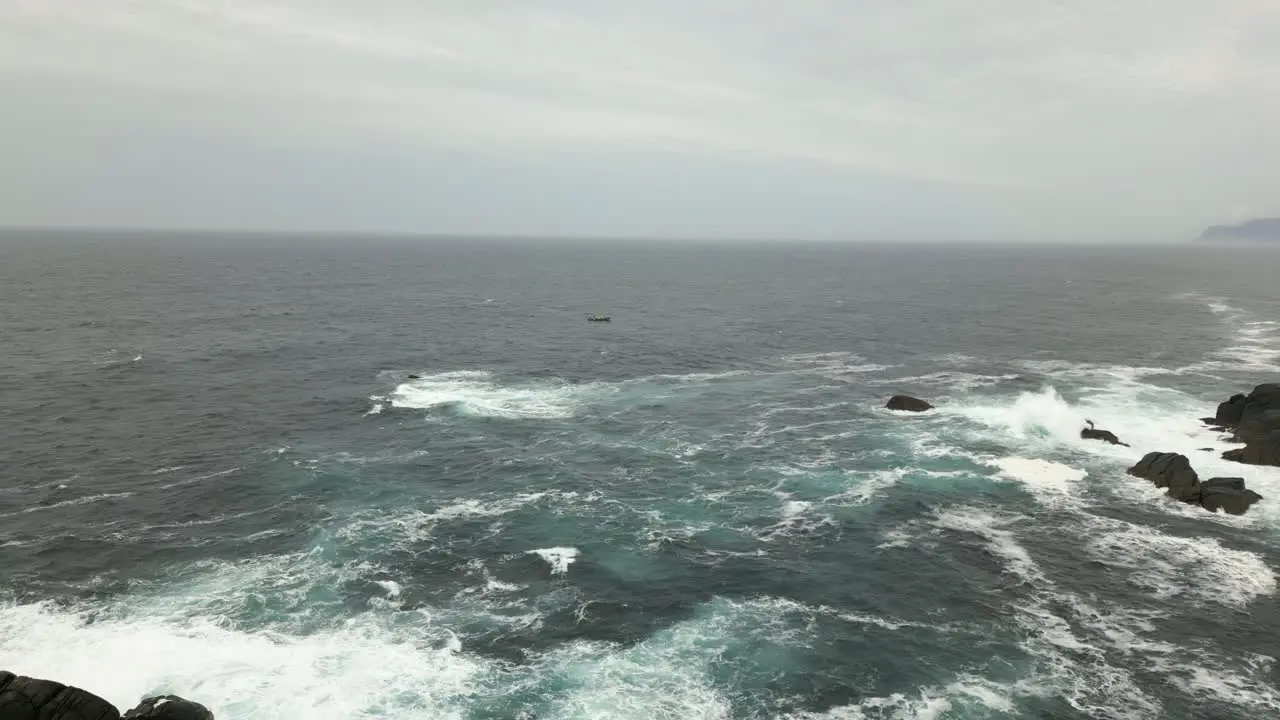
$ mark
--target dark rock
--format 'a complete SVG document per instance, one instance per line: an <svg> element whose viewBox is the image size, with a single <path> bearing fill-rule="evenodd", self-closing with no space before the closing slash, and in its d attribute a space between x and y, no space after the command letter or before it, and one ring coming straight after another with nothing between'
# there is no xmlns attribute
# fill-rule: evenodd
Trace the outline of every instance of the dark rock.
<svg viewBox="0 0 1280 720"><path fill-rule="evenodd" d="M1224 459L1237 462L1243 462L1244 448L1238 448L1223 452L1221 456Z"/></svg>
<svg viewBox="0 0 1280 720"><path fill-rule="evenodd" d="M885 407L890 410L894 410L916 412L923 412L929 410L934 409L934 406L927 402L916 398L904 395L896 395L891 397Z"/></svg>
<svg viewBox="0 0 1280 720"><path fill-rule="evenodd" d="M1172 497L1186 503L1199 504L1207 510L1214 512L1219 510L1236 515L1244 514L1250 506L1262 499L1261 495L1245 487L1245 481L1241 478L1214 478L1201 482L1185 456L1173 453L1152 452L1145 456L1133 467L1128 470L1129 474L1151 480L1158 487L1167 488L1167 493Z"/></svg>
<svg viewBox="0 0 1280 720"><path fill-rule="evenodd" d="M1216 488L1242 491L1246 489L1244 478L1223 478L1213 478L1202 482L1202 485L1206 492L1212 488Z"/></svg>
<svg viewBox="0 0 1280 720"><path fill-rule="evenodd" d="M1185 502L1198 502L1200 497L1200 484L1197 475L1186 456L1174 453L1152 452L1143 457L1137 464L1128 470L1129 474L1149 480L1159 488L1166 488L1169 495Z"/></svg>
<svg viewBox="0 0 1280 720"><path fill-rule="evenodd" d="M1158 487L1165 488L1174 485L1185 485L1192 484L1192 479L1198 484L1198 477L1190 465L1189 459L1180 454L1163 452L1151 452L1146 455L1136 464L1126 472L1131 475L1149 480Z"/></svg>
<svg viewBox="0 0 1280 720"><path fill-rule="evenodd" d="M1251 443L1265 438L1273 432L1280 429L1280 409L1276 410L1267 410L1242 420L1236 429L1235 435L1237 439L1246 443Z"/></svg>
<svg viewBox="0 0 1280 720"><path fill-rule="evenodd" d="M416 380L421 379L421 376L414 374L409 374L408 376L407 374L407 379L412 380Z"/></svg>
<svg viewBox="0 0 1280 720"><path fill-rule="evenodd" d="M1243 515L1253 504L1262 499L1261 495L1252 490L1216 487L1202 487L1201 505L1207 510L1215 512L1220 509L1229 514L1236 515Z"/></svg>
<svg viewBox="0 0 1280 720"><path fill-rule="evenodd" d="M128 712L123 716L124 720L214 720L213 714L204 706L177 696L159 696L145 699L136 707Z"/></svg>
<svg viewBox="0 0 1280 720"><path fill-rule="evenodd" d="M1256 439L1241 449L1238 461L1246 464L1259 465L1280 466L1280 430L1275 430L1267 438Z"/></svg>
<svg viewBox="0 0 1280 720"><path fill-rule="evenodd" d="M1105 430L1096 429L1091 421L1087 421L1088 427L1082 429L1080 435L1082 439L1093 439L1108 442L1115 445L1119 445L1129 447L1129 445L1119 440L1115 434L1109 431Z"/></svg>
<svg viewBox="0 0 1280 720"><path fill-rule="evenodd" d="M1200 451L1207 452L1214 452L1215 448L1210 447L1206 447L1204 448L1199 448Z"/></svg>
<svg viewBox="0 0 1280 720"><path fill-rule="evenodd" d="M1224 426L1214 426L1209 428L1210 431L1217 432L1225 432L1229 429Z"/></svg>
<svg viewBox="0 0 1280 720"><path fill-rule="evenodd" d="M1213 417L1205 417L1200 419L1203 424L1210 425L1214 425L1218 424L1217 418Z"/></svg>
<svg viewBox="0 0 1280 720"><path fill-rule="evenodd" d="M1217 409L1214 419L1217 425L1233 426L1240 422L1247 398L1244 394L1236 394L1226 401L1220 404Z"/></svg>
<svg viewBox="0 0 1280 720"><path fill-rule="evenodd" d="M118 710L107 701L84 690L52 681L14 675L0 670L0 719L7 720L121 720Z"/></svg>

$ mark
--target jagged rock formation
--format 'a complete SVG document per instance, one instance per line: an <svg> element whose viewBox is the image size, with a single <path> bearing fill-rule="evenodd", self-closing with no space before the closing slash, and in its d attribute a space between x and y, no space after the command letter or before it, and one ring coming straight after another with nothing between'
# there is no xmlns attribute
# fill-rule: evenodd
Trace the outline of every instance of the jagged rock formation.
<svg viewBox="0 0 1280 720"><path fill-rule="evenodd" d="M1225 459L1248 464L1280 466L1280 383L1257 385L1248 395L1238 394L1220 404L1212 422L1225 429L1233 431L1233 440L1245 444L1243 448L1232 449L1222 454Z"/></svg>
<svg viewBox="0 0 1280 720"><path fill-rule="evenodd" d="M122 720L121 712L109 702L85 690L53 681L16 675L6 671L0 671L0 720ZM214 720L214 715L204 706L176 696L160 696L146 699L123 716L123 720Z"/></svg>
<svg viewBox="0 0 1280 720"><path fill-rule="evenodd" d="M1178 453L1150 452L1127 472L1131 475L1149 480L1158 487L1167 489L1167 494L1182 502L1199 505L1212 512L1219 510L1235 515L1242 515L1255 503L1263 498L1260 494L1246 488L1243 478L1215 478L1201 482L1187 457Z"/></svg>
<svg viewBox="0 0 1280 720"><path fill-rule="evenodd" d="M934 409L934 406L927 402L910 396L902 395L895 395L890 398L885 407L890 410L894 410L914 412L923 412L929 410Z"/></svg>

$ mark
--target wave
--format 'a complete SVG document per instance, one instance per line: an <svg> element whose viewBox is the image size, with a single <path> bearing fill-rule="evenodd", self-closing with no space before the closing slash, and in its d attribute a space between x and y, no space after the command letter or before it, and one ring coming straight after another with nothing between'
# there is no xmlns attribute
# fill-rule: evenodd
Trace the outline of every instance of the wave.
<svg viewBox="0 0 1280 720"><path fill-rule="evenodd" d="M496 381L491 373L484 371L456 371L437 374L407 381L396 387L390 395L391 407L418 409L453 407L463 414L481 417L506 418L537 418L544 419L572 417L591 389L584 386L541 384L504 385Z"/></svg>
<svg viewBox="0 0 1280 720"><path fill-rule="evenodd" d="M134 492L116 492L112 493L103 493L66 500L46 505L40 505L28 507L22 510L1 515L0 517L11 517L19 515L58 509L66 507L96 503L106 500L123 498L133 496Z"/></svg>

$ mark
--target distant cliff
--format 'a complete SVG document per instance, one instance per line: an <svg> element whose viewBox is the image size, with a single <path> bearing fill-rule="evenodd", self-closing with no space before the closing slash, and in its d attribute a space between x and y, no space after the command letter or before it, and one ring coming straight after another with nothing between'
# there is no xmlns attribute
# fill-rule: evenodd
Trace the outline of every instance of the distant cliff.
<svg viewBox="0 0 1280 720"><path fill-rule="evenodd" d="M1263 218L1251 220L1237 225L1217 225L1208 227L1196 240L1196 242L1216 242L1220 243L1235 242L1269 242L1280 243L1280 218Z"/></svg>

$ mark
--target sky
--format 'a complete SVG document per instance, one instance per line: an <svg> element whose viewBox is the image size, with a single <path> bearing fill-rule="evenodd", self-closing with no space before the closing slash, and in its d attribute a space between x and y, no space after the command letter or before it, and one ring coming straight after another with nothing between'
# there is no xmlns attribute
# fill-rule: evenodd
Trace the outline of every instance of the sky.
<svg viewBox="0 0 1280 720"><path fill-rule="evenodd" d="M0 0L0 225L98 226L604 236L824 238L870 240L1183 241L1209 225L1280 213L1280 0L642 0Z"/></svg>

